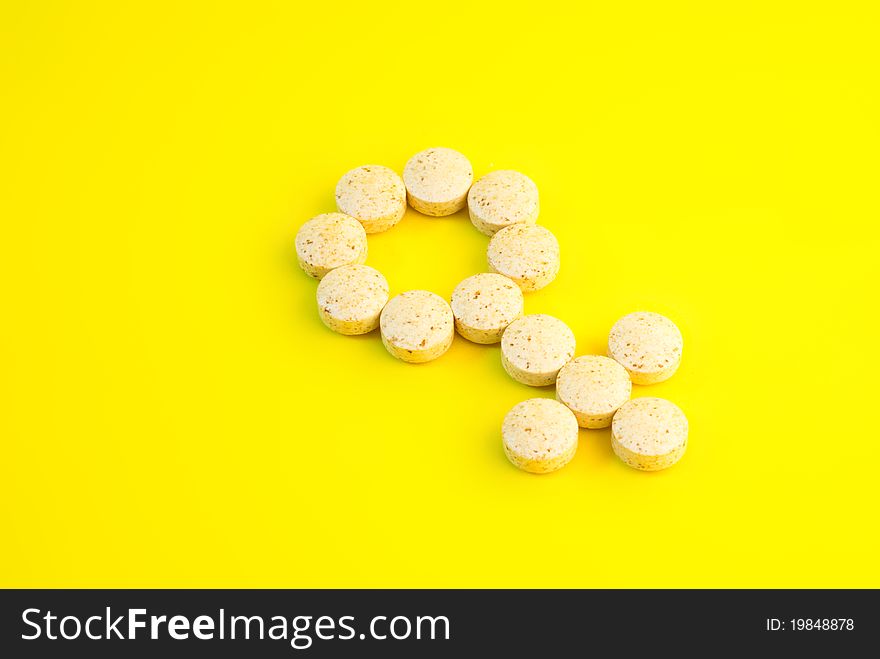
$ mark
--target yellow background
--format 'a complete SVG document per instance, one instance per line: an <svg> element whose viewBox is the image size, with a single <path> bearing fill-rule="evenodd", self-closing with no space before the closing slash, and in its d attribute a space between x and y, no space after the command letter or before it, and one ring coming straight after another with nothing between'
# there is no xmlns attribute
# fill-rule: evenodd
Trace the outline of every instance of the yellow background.
<svg viewBox="0 0 880 659"><path fill-rule="evenodd" d="M803 2L526 4L406 3L70 3L5 2L0 10L0 268L2 279L0 462L2 586L217 586L880 587L878 532L878 154L877 17L865 3L833 3L821 10ZM632 310L656 310L676 320L685 337L684 362L674 379L633 393L667 397L682 406L691 423L690 449L676 468L650 475L626 468L611 453L608 431L582 431L577 456L563 471L541 478L508 465L500 447L500 420L520 400L554 393L518 385L502 372L498 350L457 339L445 357L425 366L407 366L386 354L377 335L348 339L323 328L314 305L316 283L297 269L292 240L302 221L334 208L334 183L349 167L378 162L400 171L410 154L436 144L456 148L471 158L477 177L495 168L517 168L534 178L541 192L541 221L561 240L563 265L557 281L526 300L526 311L556 314L575 330L579 354L602 352L613 320ZM447 297L461 278L485 269L485 240L462 214L433 220L410 211L396 229L369 238L369 263L387 275L393 292L425 287Z"/></svg>

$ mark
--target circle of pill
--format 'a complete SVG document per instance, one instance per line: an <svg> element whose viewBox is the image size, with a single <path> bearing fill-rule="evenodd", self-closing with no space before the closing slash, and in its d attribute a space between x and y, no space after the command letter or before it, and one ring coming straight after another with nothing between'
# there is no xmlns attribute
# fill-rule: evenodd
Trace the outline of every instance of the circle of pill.
<svg viewBox="0 0 880 659"><path fill-rule="evenodd" d="M360 264L365 262L367 255L367 238L364 229L358 221L351 217L342 213L327 213L316 216L302 225L297 233L295 243L297 256L300 267L309 275L319 279L335 268L345 265Z"/></svg>
<svg viewBox="0 0 880 659"><path fill-rule="evenodd" d="M611 425L614 413L630 398L632 385L629 375L620 364L606 356L589 355L576 358L566 364L559 372L556 382L556 398L575 413L579 426L586 428L604 428Z"/></svg>
<svg viewBox="0 0 880 659"><path fill-rule="evenodd" d="M539 201L537 185L527 176L514 170L498 170L487 174L475 182L468 192L468 208L471 221L478 230L489 236L508 226L521 223L534 224L537 220L539 213Z"/></svg>
<svg viewBox="0 0 880 659"><path fill-rule="evenodd" d="M490 269L515 281L524 292L536 291L546 286L554 280L560 268L560 251L557 239L550 231L541 226L530 224L515 224L499 230L491 239L487 249L487 258Z"/></svg>
<svg viewBox="0 0 880 659"><path fill-rule="evenodd" d="M662 398L645 397L633 399L625 404L615 413L612 424L612 447L616 455L629 466L643 471L657 471L671 466L681 459L687 447L688 421L681 409L673 403Z"/></svg>
<svg viewBox="0 0 880 659"><path fill-rule="evenodd" d="M544 314L532 314L523 317L511 323L503 333L501 344L502 365L507 373L517 381L530 386L546 386L555 382L560 369L571 360L575 353L576 343L572 330L562 321L552 316Z"/></svg>
<svg viewBox="0 0 880 659"><path fill-rule="evenodd" d="M505 416L502 426L502 440L505 454L510 462L522 470L533 473L547 473L555 471L563 467L574 457L578 443L578 423L572 412L566 407L555 400L543 398L535 398L518 403Z"/></svg>
<svg viewBox="0 0 880 659"><path fill-rule="evenodd" d="M337 268L329 272L318 284L316 296L320 318L330 329L344 335L358 335L367 333L378 327L381 312L389 298L389 284L381 273L373 268L365 265L350 265Z"/></svg>
<svg viewBox="0 0 880 659"><path fill-rule="evenodd" d="M622 365L629 373L633 383L643 385L661 382L671 377L679 367L682 354L683 341L681 333L676 325L669 319L659 314L650 312L634 312L620 318L614 325L609 334L608 355Z"/></svg>
<svg viewBox="0 0 880 659"><path fill-rule="evenodd" d="M411 157L404 167L403 178L409 203L416 210L428 216L445 216L453 214L465 206L468 192L473 181L473 169L468 159L462 154L449 148L435 147L420 152Z"/></svg>
<svg viewBox="0 0 880 659"><path fill-rule="evenodd" d="M448 350L452 343L454 334L454 323L452 311L446 301L434 293L424 290L410 290L397 295L387 303L380 316L380 328L382 341L389 353L401 360L412 363L422 363L438 358Z"/></svg>
<svg viewBox="0 0 880 659"><path fill-rule="evenodd" d="M523 315L524 302L521 290L506 277L492 273L479 273L466 278L456 286L451 299L451 306L457 330L461 336L475 343L490 344L499 342L509 324Z"/></svg>
<svg viewBox="0 0 880 659"><path fill-rule="evenodd" d="M406 190L401 177L391 169L380 165L365 165L351 170L342 176L337 183L335 196L338 209L358 220L368 234L383 232L397 224L405 214L406 206Z"/></svg>

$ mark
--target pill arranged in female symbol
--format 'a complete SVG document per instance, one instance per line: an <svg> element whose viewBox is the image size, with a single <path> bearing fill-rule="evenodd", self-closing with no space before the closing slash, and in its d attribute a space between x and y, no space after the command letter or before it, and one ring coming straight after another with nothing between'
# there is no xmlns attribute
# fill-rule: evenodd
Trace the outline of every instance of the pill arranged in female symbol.
<svg viewBox="0 0 880 659"><path fill-rule="evenodd" d="M320 281L316 293L318 314L325 327L344 336L378 333L388 353L406 364L423 364L441 358L452 347L456 333L473 344L500 344L500 368L518 383L535 388L555 387L555 398L530 398L514 405L504 417L501 429L503 453L515 467L535 475L556 472L574 460L580 429L610 429L610 447L623 464L641 471L661 471L680 461L688 445L688 421L681 408L660 397L632 397L633 387L665 382L680 369L683 346L682 333L673 321L657 312L637 311L620 317L608 334L607 355L576 355L575 333L563 320L541 312L524 315L524 297L549 285L560 273L560 245L554 233L538 223L540 207L537 184L527 175L511 168L487 172L475 181L470 159L454 149L435 147L420 151L408 159L401 175L382 165L362 165L349 170L338 179L335 194L337 211L316 215L301 226L295 238L296 259L303 272ZM392 288L383 273L365 264L368 254L367 235L389 231L405 219L407 204L420 214L438 218L452 216L467 207L467 215L476 230L490 238L485 251L489 272L478 272L459 281L449 300L431 291L417 288L390 295Z"/></svg>

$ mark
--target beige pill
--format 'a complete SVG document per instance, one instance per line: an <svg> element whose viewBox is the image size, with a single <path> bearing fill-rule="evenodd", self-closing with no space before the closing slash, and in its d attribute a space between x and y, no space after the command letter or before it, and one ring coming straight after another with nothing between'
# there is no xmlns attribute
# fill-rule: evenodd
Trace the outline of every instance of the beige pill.
<svg viewBox="0 0 880 659"><path fill-rule="evenodd" d="M621 365L608 357L596 355L580 356L567 363L559 372L556 382L557 399L568 407L575 415L580 426L586 428L603 428L611 425L614 414L630 397L632 386L628 373Z"/></svg>
<svg viewBox="0 0 880 659"><path fill-rule="evenodd" d="M384 276L375 269L365 265L351 265L337 268L328 273L320 282L317 288L317 301L319 314L323 322L332 330L345 335L356 335L368 333L378 327L380 314L388 300L389 286Z"/></svg>
<svg viewBox="0 0 880 659"><path fill-rule="evenodd" d="M612 328L609 335L608 354L625 368L629 373L633 383L643 385L661 382L671 377L678 369L682 355L683 341L681 333L675 324L664 316L650 312L636 312L627 315L618 320Z"/></svg>
<svg viewBox="0 0 880 659"><path fill-rule="evenodd" d="M340 213L326 213L315 217L303 224L297 233L295 241L299 265L309 275L319 279L335 268L348 265L365 263L367 255L367 239L365 231L359 222L350 216Z"/></svg>
<svg viewBox="0 0 880 659"><path fill-rule="evenodd" d="M501 229L518 223L533 224L537 221L539 210L538 189L532 180L524 174L511 170L499 170L487 174L474 183L468 194L468 206L470 219L476 228L485 234L491 236Z"/></svg>
<svg viewBox="0 0 880 659"><path fill-rule="evenodd" d="M543 227L530 224L514 224L498 231L490 240L487 252L488 262L491 270L508 277L517 283L524 292L536 291L548 285L557 275L560 265L560 253L558 241L550 231Z"/></svg>
<svg viewBox="0 0 880 659"><path fill-rule="evenodd" d="M544 398L535 398L518 403L505 416L502 426L502 436L504 451L510 462L522 470L533 473L547 473L555 471L563 467L574 457L578 443L578 425L574 415L568 408L556 401Z"/></svg>
<svg viewBox="0 0 880 659"><path fill-rule="evenodd" d="M543 386L553 384L561 368L573 358L576 345L574 334L564 322L554 317L543 314L534 314L525 316L511 323L503 333L501 344L502 365L507 373L517 381L530 386Z"/></svg>
<svg viewBox="0 0 880 659"><path fill-rule="evenodd" d="M634 468L647 471L657 471L673 465L682 457L687 447L688 421L681 409L670 401L659 398L642 397L634 399L624 404L615 414L612 423L612 447L616 455L625 463Z"/></svg>
<svg viewBox="0 0 880 659"><path fill-rule="evenodd" d="M368 234L383 232L397 224L405 214L406 204L406 191L401 177L391 169L378 165L366 165L351 170L342 176L336 185L336 200L338 209L358 220Z"/></svg>
<svg viewBox="0 0 880 659"><path fill-rule="evenodd" d="M451 306L455 321L455 326L461 336L476 343L485 344L497 343L501 338L504 331L511 322L522 316L524 304L523 295L520 289L506 277L492 273L480 273L467 278L458 284L453 293Z"/></svg>
<svg viewBox="0 0 880 659"><path fill-rule="evenodd" d="M473 180L473 170L471 164L463 154L448 148L438 147L422 151L411 157L404 167L403 178L409 203L416 210L428 216L445 216L453 214L465 206L468 192Z"/></svg>
<svg viewBox="0 0 880 659"><path fill-rule="evenodd" d="M389 353L401 360L412 363L423 363L437 358L446 352L452 344L454 333L454 322L452 312L446 301L436 294L423 290L410 290L396 296L389 301L381 313L380 326L382 341Z"/></svg>

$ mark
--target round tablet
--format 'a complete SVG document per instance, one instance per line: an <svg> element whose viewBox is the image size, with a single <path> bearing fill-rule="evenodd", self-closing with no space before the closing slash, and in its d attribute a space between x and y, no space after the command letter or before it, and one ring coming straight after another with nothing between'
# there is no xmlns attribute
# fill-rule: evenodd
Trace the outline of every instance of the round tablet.
<svg viewBox="0 0 880 659"><path fill-rule="evenodd" d="M630 397L632 386L628 373L621 365L608 357L596 355L580 356L567 363L559 372L556 382L557 399L568 407L575 415L580 426L586 428L604 428L611 425L614 414Z"/></svg>
<svg viewBox="0 0 880 659"><path fill-rule="evenodd" d="M378 165L366 165L351 170L342 176L336 185L336 201L338 209L358 220L368 234L379 233L396 225L404 215L406 207L406 191L402 180L398 174L389 168Z"/></svg>
<svg viewBox="0 0 880 659"><path fill-rule="evenodd" d="M489 267L495 272L506 276L515 281L524 292L540 290L554 280L559 270L560 264L560 253L558 241L550 231L543 227L531 224L514 224L498 231L490 240L487 252Z"/></svg>
<svg viewBox="0 0 880 659"><path fill-rule="evenodd" d="M502 365L510 376L521 383L532 386L543 386L553 384L561 368L573 358L575 350L575 338L573 332L563 321L545 314L534 314L525 316L511 323L503 333L501 344Z"/></svg>
<svg viewBox="0 0 880 659"><path fill-rule="evenodd" d="M375 269L365 265L350 265L337 268L328 273L320 282L317 288L317 302L320 317L327 327L334 331L346 335L356 335L368 333L378 327L380 314L388 300L389 286L384 276Z"/></svg>
<svg viewBox="0 0 880 659"><path fill-rule="evenodd" d="M616 455L625 463L634 468L647 471L657 471L673 465L680 459L686 450L688 431L688 421L681 409L670 401L659 398L644 397L634 399L624 404L614 416L612 424L612 447Z"/></svg>
<svg viewBox="0 0 880 659"><path fill-rule="evenodd" d="M328 213L314 217L302 225L297 233L295 241L299 265L309 275L319 279L335 268L345 265L365 263L367 255L367 239L365 231L359 222L350 216L340 213Z"/></svg>
<svg viewBox="0 0 880 659"><path fill-rule="evenodd" d="M486 235L492 236L499 230L508 226L521 223L534 224L537 220L539 209L538 189L532 180L524 174L511 170L499 170L487 174L474 183L468 194L468 206L470 219L476 228Z"/></svg>
<svg viewBox="0 0 880 659"><path fill-rule="evenodd" d="M501 338L504 331L510 323L523 315L524 300L521 290L506 277L492 273L482 273L471 276L460 282L453 292L451 306L455 322L455 326L461 336L476 343L485 344L497 343Z"/></svg>
<svg viewBox="0 0 880 659"><path fill-rule="evenodd" d="M618 320L612 328L609 337L608 354L628 371L633 383L643 385L661 382L671 377L679 366L682 354L683 341L681 333L675 324L664 316L650 312L636 312L627 315Z"/></svg>
<svg viewBox="0 0 880 659"><path fill-rule="evenodd" d="M473 180L473 170L471 164L463 154L448 148L438 147L422 151L411 157L404 167L403 177L409 202L414 209L428 216L445 216L453 214L465 206L468 192Z"/></svg>
<svg viewBox="0 0 880 659"><path fill-rule="evenodd" d="M556 401L544 398L535 398L518 403L505 416L502 426L502 436L504 451L510 462L522 470L533 473L548 473L562 468L574 457L578 443L578 424L573 414L568 408Z"/></svg>
<svg viewBox="0 0 880 659"><path fill-rule="evenodd" d="M454 324L452 312L446 301L436 294L423 290L410 290L396 296L390 300L382 311L380 319L381 340L390 354L406 362L421 363L435 359L445 353L452 344L454 333Z"/></svg>

